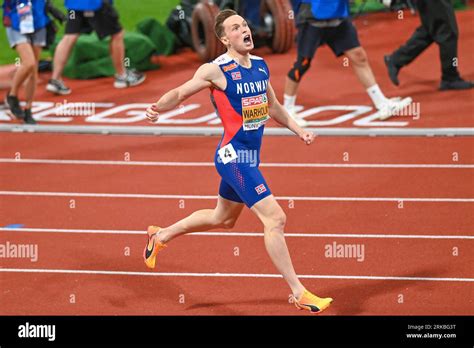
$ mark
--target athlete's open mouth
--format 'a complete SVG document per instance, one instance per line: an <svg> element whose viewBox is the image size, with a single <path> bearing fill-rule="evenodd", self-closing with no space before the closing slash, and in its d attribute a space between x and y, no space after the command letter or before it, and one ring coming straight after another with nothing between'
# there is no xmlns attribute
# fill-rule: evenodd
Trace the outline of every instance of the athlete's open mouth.
<svg viewBox="0 0 474 348"><path fill-rule="evenodd" d="M249 34L245 36L244 37L244 43L245 43L247 44L252 42L251 35Z"/></svg>

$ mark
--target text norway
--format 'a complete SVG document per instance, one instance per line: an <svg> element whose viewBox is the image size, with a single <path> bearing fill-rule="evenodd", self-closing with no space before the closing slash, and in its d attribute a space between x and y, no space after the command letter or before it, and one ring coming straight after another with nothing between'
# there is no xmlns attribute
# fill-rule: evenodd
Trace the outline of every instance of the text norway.
<svg viewBox="0 0 474 348"><path fill-rule="evenodd" d="M237 94L239 95L244 93L245 92L246 94L250 93L265 92L267 88L268 82L268 80L264 80L260 81L245 83L237 83Z"/></svg>

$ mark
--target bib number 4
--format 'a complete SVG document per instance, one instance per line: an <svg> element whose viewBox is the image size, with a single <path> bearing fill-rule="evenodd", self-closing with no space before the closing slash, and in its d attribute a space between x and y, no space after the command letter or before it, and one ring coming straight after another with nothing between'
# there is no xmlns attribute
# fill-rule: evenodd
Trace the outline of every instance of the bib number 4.
<svg viewBox="0 0 474 348"><path fill-rule="evenodd" d="M221 148L218 152L219 157L223 164L226 164L230 162L238 157L236 152L232 145L232 144L229 143L229 144Z"/></svg>

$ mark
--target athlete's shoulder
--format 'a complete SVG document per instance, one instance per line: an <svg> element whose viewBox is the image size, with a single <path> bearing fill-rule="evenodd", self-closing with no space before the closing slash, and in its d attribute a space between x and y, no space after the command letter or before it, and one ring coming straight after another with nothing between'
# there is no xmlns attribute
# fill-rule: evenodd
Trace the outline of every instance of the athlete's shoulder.
<svg viewBox="0 0 474 348"><path fill-rule="evenodd" d="M209 63L205 63L199 67L196 72L194 76L196 78L211 81L219 77L221 73L221 69L215 64Z"/></svg>
<svg viewBox="0 0 474 348"><path fill-rule="evenodd" d="M261 57L254 55L250 55L250 59L255 60L263 61L264 59Z"/></svg>
<svg viewBox="0 0 474 348"><path fill-rule="evenodd" d="M226 53L223 54L212 61L211 62L211 63L219 65L219 66L227 64L231 62L232 62L232 58Z"/></svg>

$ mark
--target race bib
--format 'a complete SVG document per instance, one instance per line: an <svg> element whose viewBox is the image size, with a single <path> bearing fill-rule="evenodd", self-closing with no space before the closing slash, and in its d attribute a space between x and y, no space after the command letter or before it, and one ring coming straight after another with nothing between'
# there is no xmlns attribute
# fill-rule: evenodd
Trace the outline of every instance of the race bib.
<svg viewBox="0 0 474 348"><path fill-rule="evenodd" d="M17 6L17 11L19 18L19 22L20 20L19 26L21 34L29 34L34 33L34 22L32 8L32 4L29 0L27 3L19 3Z"/></svg>
<svg viewBox="0 0 474 348"><path fill-rule="evenodd" d="M246 97L242 98L242 107L243 127L244 131L255 130L259 129L263 125L267 122L269 118L269 114L268 99L266 93L251 97Z"/></svg>
<svg viewBox="0 0 474 348"><path fill-rule="evenodd" d="M236 152L232 145L232 144L229 143L229 144L223 147L219 150L218 149L218 154L223 164L226 164L230 162L238 157Z"/></svg>

